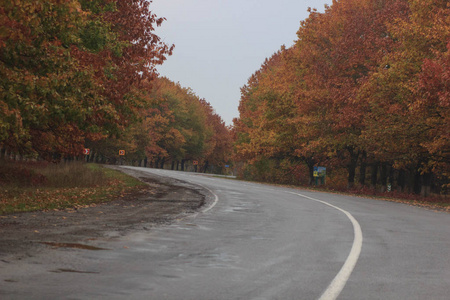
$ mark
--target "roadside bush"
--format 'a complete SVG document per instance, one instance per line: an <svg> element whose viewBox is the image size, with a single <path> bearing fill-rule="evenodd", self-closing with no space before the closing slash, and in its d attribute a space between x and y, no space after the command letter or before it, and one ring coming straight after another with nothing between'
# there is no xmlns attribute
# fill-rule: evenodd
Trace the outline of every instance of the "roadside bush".
<svg viewBox="0 0 450 300"><path fill-rule="evenodd" d="M91 187L103 184L105 183L104 173L99 170L95 165L90 165L80 162L67 162L69 163L50 164L45 168L38 170L48 179L48 186L59 188L82 187Z"/></svg>
<svg viewBox="0 0 450 300"><path fill-rule="evenodd" d="M61 209L77 207L84 207L113 200L120 196L147 188L147 186L138 180L121 172L93 164L86 164L79 162L75 162L54 164L45 162L0 161L0 215L11 213L28 211Z"/></svg>
<svg viewBox="0 0 450 300"><path fill-rule="evenodd" d="M12 187L41 187L41 186L57 188L86 187L90 187L105 184L106 180L103 172L95 165L87 165L81 162L59 163L57 164L45 162L34 162L14 161L0 160L0 185Z"/></svg>
<svg viewBox="0 0 450 300"><path fill-rule="evenodd" d="M47 180L46 176L38 172L31 167L32 163L17 162L13 162L4 160L0 160L0 186L10 185L13 186L22 186L26 187L39 186L46 184ZM36 167L36 163L34 167ZM42 163L40 166L42 167Z"/></svg>
<svg viewBox="0 0 450 300"><path fill-rule="evenodd" d="M279 160L263 158L251 164L247 163L238 171L238 178L246 180L281 184L302 185L308 185L309 181L309 175L307 166L300 162L294 162L288 159Z"/></svg>
<svg viewBox="0 0 450 300"><path fill-rule="evenodd" d="M347 173L346 169L342 168L336 168L332 169L327 167L326 183L325 185L327 189L339 191L346 191L348 188Z"/></svg>

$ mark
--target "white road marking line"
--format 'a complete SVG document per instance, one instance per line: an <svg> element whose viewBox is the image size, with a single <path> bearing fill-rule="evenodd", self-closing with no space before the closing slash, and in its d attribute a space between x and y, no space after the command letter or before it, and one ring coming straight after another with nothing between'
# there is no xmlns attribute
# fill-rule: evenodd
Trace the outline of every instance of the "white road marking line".
<svg viewBox="0 0 450 300"><path fill-rule="evenodd" d="M212 204L208 207L205 209L201 211L201 213L205 213L212 209L218 202L219 198L218 197L212 190L205 186L201 184L192 182L193 181L186 181L194 185L200 186L201 187L207 190L212 194L214 195L214 199ZM147 173L152 173L152 171L156 171L161 173L165 173L166 170L154 169L148 169L146 168L142 171L147 171ZM133 167L125 166L125 168L133 169ZM178 174L181 175L185 176L189 176L191 175L185 174ZM176 178L176 177L169 176L169 177L177 179ZM142 169L144 168L140 168L138 169ZM168 176L167 173L166 176ZM196 213L195 216L197 215Z"/></svg>
<svg viewBox="0 0 450 300"><path fill-rule="evenodd" d="M198 185L200 186L207 190L212 194L214 195L214 200L212 204L208 207L206 209L202 210L202 213L205 213L212 209L218 202L219 199L217 194L215 194L212 190L205 186L197 183L190 183Z"/></svg>
<svg viewBox="0 0 450 300"><path fill-rule="evenodd" d="M334 208L342 212L349 218L352 223L354 232L354 239L352 247L350 252L344 264L338 273L327 288L323 293L319 299L320 300L333 300L337 298L343 289L347 282L359 258L362 246L363 241L363 237L361 228L358 222L349 212L327 202L304 195L296 193L290 192L289 193L302 197L315 201L319 202Z"/></svg>
<svg viewBox="0 0 450 300"><path fill-rule="evenodd" d="M209 188L201 184L194 182L193 182L189 180L183 179L185 181L191 184L199 186L207 190L213 195L214 195L214 199L212 204L208 207L205 209L200 211L201 213L205 213L212 209L218 202L219 199L217 195ZM196 213L195 216L197 215Z"/></svg>

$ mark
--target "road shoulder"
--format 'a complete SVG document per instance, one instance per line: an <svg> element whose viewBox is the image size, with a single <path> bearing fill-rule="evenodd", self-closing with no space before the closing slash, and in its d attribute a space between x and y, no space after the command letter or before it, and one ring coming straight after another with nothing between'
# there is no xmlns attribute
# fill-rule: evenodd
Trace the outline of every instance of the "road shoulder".
<svg viewBox="0 0 450 300"><path fill-rule="evenodd" d="M180 219L198 212L209 200L208 192L200 187L188 183L135 170L120 168L118 169L147 183L148 188L109 202L84 208L11 214L0 217L0 261L6 263L35 256L39 252L61 247L67 247L91 250L96 239L126 235L129 231L150 230L154 227L171 224Z"/></svg>

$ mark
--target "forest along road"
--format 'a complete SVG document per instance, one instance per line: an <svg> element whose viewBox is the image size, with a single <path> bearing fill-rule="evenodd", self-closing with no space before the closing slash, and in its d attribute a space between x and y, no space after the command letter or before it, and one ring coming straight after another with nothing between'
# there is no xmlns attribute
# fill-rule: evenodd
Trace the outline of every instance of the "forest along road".
<svg viewBox="0 0 450 300"><path fill-rule="evenodd" d="M181 172L128 167L123 167L166 177L170 177L203 187L208 196L208 200L199 212L182 218L170 225L156 227L149 230L133 230L122 236L97 242L99 247L109 250L93 251L81 249L58 249L24 261L16 262L14 267L9 267L6 281L4 271L0 267L0 299L7 299L273 299L448 299L450 292L450 217L448 213L431 211L398 203L251 183Z"/></svg>

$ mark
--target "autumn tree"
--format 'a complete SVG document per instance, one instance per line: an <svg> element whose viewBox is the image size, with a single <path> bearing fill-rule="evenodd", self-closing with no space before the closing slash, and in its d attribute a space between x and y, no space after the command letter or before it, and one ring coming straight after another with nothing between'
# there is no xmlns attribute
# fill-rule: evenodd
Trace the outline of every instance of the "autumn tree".
<svg viewBox="0 0 450 300"><path fill-rule="evenodd" d="M196 160L202 165L205 171L211 164L222 168L227 162L231 148L229 132L221 118L214 111L210 104L205 100L200 98L189 88L184 88L179 84L175 84L166 78L162 78L158 80L160 86L157 92L157 97L167 104L168 109L171 113L171 118L167 128L169 133L173 138L167 139L165 138L160 142L161 148L168 150L166 157L162 161L172 161L172 169L176 164L182 170L184 170L186 162ZM168 139L173 142L167 144Z"/></svg>
<svg viewBox="0 0 450 300"><path fill-rule="evenodd" d="M148 167L164 168L170 163L172 169L184 170L186 162L196 160L203 171L223 172L224 165L228 163L231 152L231 137L228 129L220 117L206 100L200 98L189 88L182 87L179 83L175 83L164 77L158 77L151 81L143 82L142 87L134 92L140 97L143 104L137 115L137 121L128 126L118 134L95 142L89 142L88 146L92 149L92 162L99 158L114 163L119 159L118 154L119 149L126 149L126 159L128 163L133 163Z"/></svg>
<svg viewBox="0 0 450 300"><path fill-rule="evenodd" d="M154 26L161 24L162 20L149 12L150 1L123 1L49 1L37 0L7 2L0 7L0 95L0 147L24 154L34 154L48 159L81 154L85 139L96 140L119 130L133 118L139 100L133 94L133 90L142 80L153 76L155 64L161 63L172 49L160 42L157 36L153 34Z"/></svg>
<svg viewBox="0 0 450 300"><path fill-rule="evenodd" d="M450 178L450 80L450 39L447 47L447 51L438 53L434 59L426 59L422 67L422 71L419 76L419 84L417 90L419 96L412 107L414 115L419 116L426 117L424 121L427 127L426 136L422 144L426 148L432 159L428 167L433 171L447 178Z"/></svg>
<svg viewBox="0 0 450 300"><path fill-rule="evenodd" d="M298 33L299 39L297 43L299 69L303 71L307 92L306 97L312 97L309 103L315 106L313 115L317 119L312 123L320 127L319 133L312 143L320 152L325 152L329 158L335 157L345 165L348 171L348 185L353 187L358 160L366 150L361 139L361 132L364 128L364 119L368 109L367 102L359 97L361 88L371 75L379 66L385 54L390 51L394 42L388 33L386 22L404 11L401 1L397 2L368 0L364 1L356 1L348 0L336 2L323 13L312 11L310 16L302 25Z"/></svg>
<svg viewBox="0 0 450 300"><path fill-rule="evenodd" d="M215 167L216 172L224 174L226 165L231 165L232 157L232 140L230 130L225 124L221 117L216 113L211 105L205 99L199 99L206 116L206 123L209 133L207 134L207 138L205 142L206 146L203 157L203 172L207 172L210 167Z"/></svg>
<svg viewBox="0 0 450 300"><path fill-rule="evenodd" d="M370 111L365 118L366 128L364 134L365 140L380 160L388 162L400 171L399 183L403 188L405 184L405 170L414 178L414 191L419 194L422 185L424 195L428 193L431 176L430 172L437 161L442 161L442 157L436 156L425 146L430 139L434 141L436 132L431 125L434 120L444 121L445 116L436 115L433 102L429 102L430 97L426 94L437 92L428 91L424 84L426 69L431 66L430 62L448 51L446 46L450 33L449 6L448 1L429 1L416 0L408 2L407 18L393 18L388 23L389 33L396 42L392 50L384 56L383 61L378 70L374 72L366 86L365 97L369 99Z"/></svg>
<svg viewBox="0 0 450 300"><path fill-rule="evenodd" d="M366 168L370 163L372 170L370 178L374 186L380 183L386 189L388 176L391 184L405 185L404 167L415 172L416 192L429 190L430 178L436 176L431 172L446 174L448 146L447 141L448 121L445 97L446 64L449 36L449 1L413 0L384 1L372 0L345 0L333 2L331 6L327 6L324 13L311 9L309 18L302 22L298 34L298 40L294 46L273 56L252 76L242 90L239 118L235 120L234 135L237 158L244 159L251 164L267 158L273 159L278 155L285 158L298 157L309 163L309 167L320 164L337 169L346 167L348 187L354 186L359 169L359 183L364 185L366 181ZM266 172L275 172L267 168Z"/></svg>
<svg viewBox="0 0 450 300"><path fill-rule="evenodd" d="M307 160L304 154L296 151L303 141L300 136L302 132L298 125L297 119L300 109L297 102L297 91L296 86L301 84L295 76L295 70L292 66L293 49L282 48L266 60L259 70L249 78L248 84L241 89L241 99L239 108L240 117L234 120L234 128L236 159L247 161L247 166L254 166L256 179L263 180L291 182L297 180L290 176L283 175L282 172L275 174L273 170L284 170L288 173L296 175L288 171L298 166L301 162Z"/></svg>

